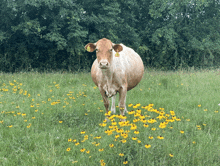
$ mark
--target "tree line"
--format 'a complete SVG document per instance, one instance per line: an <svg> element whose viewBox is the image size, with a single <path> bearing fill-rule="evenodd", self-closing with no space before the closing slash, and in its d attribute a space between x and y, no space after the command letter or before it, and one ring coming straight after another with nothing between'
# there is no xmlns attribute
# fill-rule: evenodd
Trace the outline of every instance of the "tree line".
<svg viewBox="0 0 220 166"><path fill-rule="evenodd" d="M145 66L166 70L175 70L180 68L197 67L195 68L214 67L220 66L220 0L116 0L21 0L17 1L11 0L1 0L0 7L0 64L2 72L6 72L29 71L33 70L42 71L52 71L56 70L73 71L89 70L95 58L95 53L89 53L84 50L84 46L90 42L95 42L99 39L104 37L109 39L115 43L122 43L134 49L142 58Z"/></svg>

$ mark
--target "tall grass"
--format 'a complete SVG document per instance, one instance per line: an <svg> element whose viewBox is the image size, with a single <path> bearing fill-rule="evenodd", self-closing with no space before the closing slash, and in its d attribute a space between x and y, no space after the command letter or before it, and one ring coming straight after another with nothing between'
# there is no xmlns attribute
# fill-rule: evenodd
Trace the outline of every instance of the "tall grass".
<svg viewBox="0 0 220 166"><path fill-rule="evenodd" d="M104 121L105 117L105 112L103 102L98 89L92 81L89 73L78 73L74 74L68 73L45 73L41 74L37 73L0 74L0 165L76 165L177 165L219 165L220 161L220 113L218 103L220 103L220 93L219 86L220 80L219 71L215 70L194 71L188 72L184 71L174 72L146 71L144 77L138 86L127 93L127 103L129 112L125 123L120 123L119 109L115 115L110 115L111 122Z"/></svg>

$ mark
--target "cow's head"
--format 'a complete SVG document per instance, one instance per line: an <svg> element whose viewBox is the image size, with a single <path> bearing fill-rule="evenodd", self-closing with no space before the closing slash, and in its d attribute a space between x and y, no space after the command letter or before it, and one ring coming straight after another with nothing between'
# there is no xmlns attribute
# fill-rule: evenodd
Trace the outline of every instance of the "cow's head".
<svg viewBox="0 0 220 166"><path fill-rule="evenodd" d="M123 50L123 48L122 46L118 44L114 44L109 40L105 38L104 38L102 39L101 39L95 43L88 43L85 47L85 49L89 52L94 52L92 51L96 50L96 54L99 66L101 69L105 69L109 67L110 67L111 61L113 54L113 48L115 52L119 52Z"/></svg>

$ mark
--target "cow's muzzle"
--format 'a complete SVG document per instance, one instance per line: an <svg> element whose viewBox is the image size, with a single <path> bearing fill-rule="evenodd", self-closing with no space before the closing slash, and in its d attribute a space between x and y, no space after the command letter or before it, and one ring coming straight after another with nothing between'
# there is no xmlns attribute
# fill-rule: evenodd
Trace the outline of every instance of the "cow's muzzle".
<svg viewBox="0 0 220 166"><path fill-rule="evenodd" d="M104 69L110 68L109 67L110 65L108 61L106 60L102 60L104 61L100 61L99 64L99 68Z"/></svg>

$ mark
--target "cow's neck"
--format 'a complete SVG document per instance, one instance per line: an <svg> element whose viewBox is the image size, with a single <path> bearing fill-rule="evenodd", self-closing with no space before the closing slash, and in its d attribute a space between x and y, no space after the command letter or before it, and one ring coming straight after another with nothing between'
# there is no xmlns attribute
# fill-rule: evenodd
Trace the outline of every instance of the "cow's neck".
<svg viewBox="0 0 220 166"><path fill-rule="evenodd" d="M113 71L111 67L107 69L102 69L102 73L104 82L108 83L106 84L112 83Z"/></svg>
<svg viewBox="0 0 220 166"><path fill-rule="evenodd" d="M103 70L102 69L103 81L103 89L106 93L107 96L110 97L114 96L116 94L116 90L115 86L113 82L113 70L110 66L110 68Z"/></svg>

